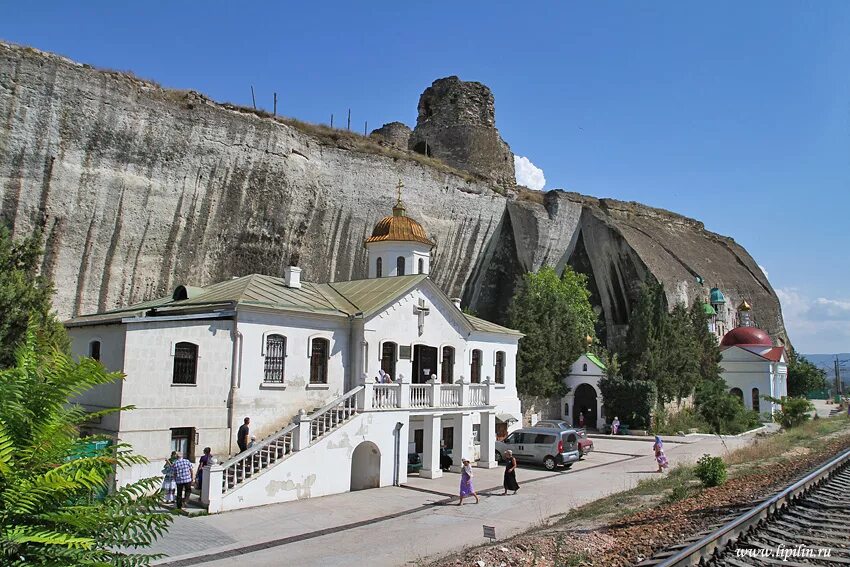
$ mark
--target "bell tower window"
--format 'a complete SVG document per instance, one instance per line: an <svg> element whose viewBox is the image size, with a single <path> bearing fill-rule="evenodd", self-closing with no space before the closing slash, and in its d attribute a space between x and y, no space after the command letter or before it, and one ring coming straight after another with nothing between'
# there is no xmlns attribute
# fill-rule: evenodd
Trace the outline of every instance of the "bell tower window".
<svg viewBox="0 0 850 567"><path fill-rule="evenodd" d="M402 255L397 258L397 276L401 276L405 275L405 259Z"/></svg>
<svg viewBox="0 0 850 567"><path fill-rule="evenodd" d="M382 258L378 257L376 261L376 277L380 278L381 276L382 278Z"/></svg>

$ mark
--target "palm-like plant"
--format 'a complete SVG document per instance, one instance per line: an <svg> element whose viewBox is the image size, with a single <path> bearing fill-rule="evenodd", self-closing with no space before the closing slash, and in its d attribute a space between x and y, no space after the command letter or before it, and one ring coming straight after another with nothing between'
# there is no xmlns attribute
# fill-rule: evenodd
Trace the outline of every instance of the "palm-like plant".
<svg viewBox="0 0 850 567"><path fill-rule="evenodd" d="M156 493L159 479L151 478L126 486L100 498L95 495L106 491L115 468L146 461L121 443L93 451L91 441L104 438L80 438L77 426L119 409L91 413L69 401L90 388L123 378L117 373L109 373L97 362L88 358L75 361L60 351L40 352L33 324L17 351L15 367L0 371L0 564L12 566L82 565L87 566L129 566L146 565L156 557L141 551L166 530L173 517L159 511Z"/></svg>

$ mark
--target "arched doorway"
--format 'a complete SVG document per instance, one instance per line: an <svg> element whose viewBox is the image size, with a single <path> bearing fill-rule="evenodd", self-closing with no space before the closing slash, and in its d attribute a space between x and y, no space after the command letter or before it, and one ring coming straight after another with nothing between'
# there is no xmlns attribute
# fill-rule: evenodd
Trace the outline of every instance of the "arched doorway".
<svg viewBox="0 0 850 567"><path fill-rule="evenodd" d="M585 427L595 428L597 424L597 396L596 391L590 384L584 383L578 386L575 391L572 418L574 426L579 427L579 416L583 413Z"/></svg>
<svg viewBox="0 0 850 567"><path fill-rule="evenodd" d="M380 486L380 463L381 457L379 448L372 442L365 441L359 444L355 449L352 456L350 491L376 488Z"/></svg>

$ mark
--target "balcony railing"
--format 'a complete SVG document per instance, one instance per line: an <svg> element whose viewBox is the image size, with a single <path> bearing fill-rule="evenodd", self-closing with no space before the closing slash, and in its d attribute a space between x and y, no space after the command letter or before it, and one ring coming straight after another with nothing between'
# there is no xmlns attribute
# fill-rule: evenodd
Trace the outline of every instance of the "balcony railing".
<svg viewBox="0 0 850 567"><path fill-rule="evenodd" d="M451 384L442 384L436 381L423 384L397 383L384 384L367 382L359 396L357 406L358 410L365 411L407 409L449 408L468 407L485 407L494 405L495 383L475 384L461 383Z"/></svg>

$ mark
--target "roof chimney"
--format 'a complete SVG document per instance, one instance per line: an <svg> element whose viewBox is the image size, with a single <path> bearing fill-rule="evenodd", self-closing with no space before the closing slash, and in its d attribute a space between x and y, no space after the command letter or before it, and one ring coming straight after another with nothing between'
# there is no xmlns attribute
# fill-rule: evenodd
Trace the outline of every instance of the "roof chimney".
<svg viewBox="0 0 850 567"><path fill-rule="evenodd" d="M457 297L451 299L452 302L458 310L461 310L461 298Z"/></svg>
<svg viewBox="0 0 850 567"><path fill-rule="evenodd" d="M284 270L284 282L285 286L291 288L296 289L300 289L301 287L300 275L302 270L298 267L294 266L287 266Z"/></svg>

